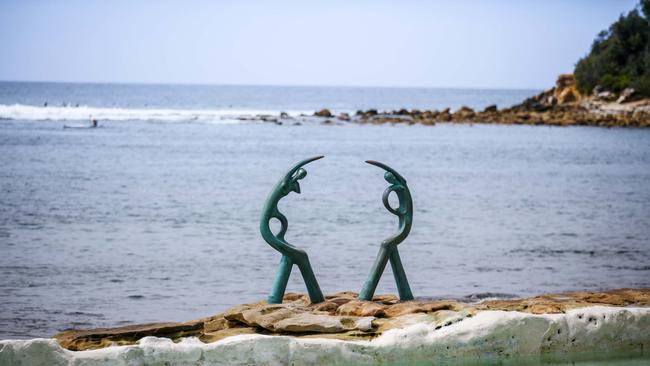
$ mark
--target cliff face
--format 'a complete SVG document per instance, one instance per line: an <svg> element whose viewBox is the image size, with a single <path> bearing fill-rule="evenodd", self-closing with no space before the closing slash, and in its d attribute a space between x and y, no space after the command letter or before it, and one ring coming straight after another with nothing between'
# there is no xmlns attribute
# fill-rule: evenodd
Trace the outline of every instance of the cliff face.
<svg viewBox="0 0 650 366"><path fill-rule="evenodd" d="M573 74L562 74L557 79L555 87L548 89L537 95L527 99L522 103L511 108L513 110L535 112L543 112L551 110L555 107L560 106L573 107L577 107L580 101L585 98L576 87L576 81Z"/></svg>

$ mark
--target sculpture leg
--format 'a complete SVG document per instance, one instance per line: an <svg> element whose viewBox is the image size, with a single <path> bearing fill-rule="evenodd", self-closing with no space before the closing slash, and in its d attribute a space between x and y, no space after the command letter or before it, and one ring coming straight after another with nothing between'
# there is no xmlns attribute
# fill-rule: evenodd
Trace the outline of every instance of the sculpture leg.
<svg viewBox="0 0 650 366"><path fill-rule="evenodd" d="M382 275L388 260L391 250L382 245L368 277L359 295L359 299L368 301L372 300L375 291L381 276Z"/></svg>
<svg viewBox="0 0 650 366"><path fill-rule="evenodd" d="M267 302L270 304L282 304L283 298L289 278L293 264L293 261L287 256L283 255L281 259L280 265L274 281L272 289L271 294L268 298Z"/></svg>
<svg viewBox="0 0 650 366"><path fill-rule="evenodd" d="M395 247L390 253L389 257L392 269L397 286L400 300L413 300L414 298L409 285L399 254L397 247Z"/></svg>
<svg viewBox="0 0 650 366"><path fill-rule="evenodd" d="M307 255L299 263L297 263L300 270L303 278L305 282L311 303L319 303L324 301L324 297L319 286L312 268Z"/></svg>

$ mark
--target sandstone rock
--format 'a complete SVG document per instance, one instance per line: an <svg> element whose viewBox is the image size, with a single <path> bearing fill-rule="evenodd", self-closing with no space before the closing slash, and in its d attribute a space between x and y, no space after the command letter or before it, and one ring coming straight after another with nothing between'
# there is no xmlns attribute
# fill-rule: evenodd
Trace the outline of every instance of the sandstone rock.
<svg viewBox="0 0 650 366"><path fill-rule="evenodd" d="M493 104L486 107L485 108L483 111L483 113L490 113L497 112L498 110L497 105Z"/></svg>
<svg viewBox="0 0 650 366"><path fill-rule="evenodd" d="M215 342L228 337L245 334L255 334L256 332L255 328L245 327L241 327L237 328L230 328L212 332L205 332L198 337L202 342L207 343Z"/></svg>
<svg viewBox="0 0 650 366"><path fill-rule="evenodd" d="M573 74L563 74L558 77L556 82L556 86L554 91L554 95L557 100L558 104L572 103L580 100L581 96L580 92L577 90L575 78Z"/></svg>
<svg viewBox="0 0 650 366"><path fill-rule="evenodd" d="M443 121L451 121L452 117L452 116L448 107L440 112L438 116L438 120Z"/></svg>
<svg viewBox="0 0 650 366"><path fill-rule="evenodd" d="M592 90L592 94L595 96L606 91L608 91L601 85L596 85Z"/></svg>
<svg viewBox="0 0 650 366"><path fill-rule="evenodd" d="M630 101L630 100L635 93L635 89L631 88L626 88L621 92L620 96L617 101L618 104L624 103Z"/></svg>
<svg viewBox="0 0 650 366"><path fill-rule="evenodd" d="M633 305L650 306L650 289L619 289L604 292L575 292L556 294L543 295L525 299L503 300L492 300L483 302L476 305L477 309L482 310L486 309L495 310L519 311L533 313L561 313L571 309L595 305Z"/></svg>
<svg viewBox="0 0 650 366"><path fill-rule="evenodd" d="M372 323L373 317L355 317L333 316L325 314L302 313L281 320L274 324L274 329L276 332L299 333L315 332L318 333L336 333L354 330L367 331L372 329Z"/></svg>
<svg viewBox="0 0 650 366"><path fill-rule="evenodd" d="M558 103L561 104L572 103L578 101L579 97L579 94L575 88L565 88L557 97Z"/></svg>
<svg viewBox="0 0 650 366"><path fill-rule="evenodd" d="M381 294L379 295L374 295L372 301L381 303L387 305L391 305L396 303L399 302L399 298L395 295L391 294Z"/></svg>
<svg viewBox="0 0 650 366"><path fill-rule="evenodd" d="M576 86L576 82L575 77L573 74L560 74L556 82L556 89L560 92L566 88L574 87Z"/></svg>
<svg viewBox="0 0 650 366"><path fill-rule="evenodd" d="M344 113L340 113L337 118L340 120L345 121L350 121L351 119L348 113L342 112Z"/></svg>
<svg viewBox="0 0 650 366"><path fill-rule="evenodd" d="M395 304L390 306L384 310L386 317L390 318L408 314L423 312L425 311L421 306L420 302L414 301L404 302Z"/></svg>
<svg viewBox="0 0 650 366"><path fill-rule="evenodd" d="M462 106L454 113L474 113L474 110L471 108L466 106Z"/></svg>
<svg viewBox="0 0 650 366"><path fill-rule="evenodd" d="M467 308L461 304L455 301L450 301L428 301L420 303L420 308L425 312L435 312L443 310L448 310L457 311Z"/></svg>
<svg viewBox="0 0 650 366"><path fill-rule="evenodd" d="M244 323L245 321L243 317L243 312L250 309L254 306L256 305L252 304L241 304L243 305L238 305L231 308L227 310L223 313L223 317L228 320L233 321L240 322Z"/></svg>
<svg viewBox="0 0 650 366"><path fill-rule="evenodd" d="M386 309L386 305L375 303L376 302L357 300L352 300L342 305L338 308L336 312L338 315L342 315L359 316L363 317L367 316L378 317L384 316L384 310Z"/></svg>
<svg viewBox="0 0 650 366"><path fill-rule="evenodd" d="M272 331L274 330L275 324L282 320L300 315L301 311L298 310L292 307L288 307L281 304L269 305L261 306L245 310L241 312L238 318L242 319L241 322L252 327L260 327Z"/></svg>
<svg viewBox="0 0 650 366"><path fill-rule="evenodd" d="M115 328L101 328L85 330L70 330L62 332L54 336L61 345L61 346L70 350L83 350L100 348L112 345L132 344L142 337L148 336L165 337L175 339L191 336L197 336L201 334L203 329L203 320L198 320L181 323L155 323L127 326Z"/></svg>
<svg viewBox="0 0 650 366"><path fill-rule="evenodd" d="M373 327L375 328L375 332L379 334L391 329L401 329L412 325L425 323L432 324L437 328L451 325L463 320L474 315L476 312L472 309L460 311L446 311L444 310L433 313L413 313L401 315L396 317L380 319L375 319L373 322Z"/></svg>
<svg viewBox="0 0 650 366"><path fill-rule="evenodd" d="M283 297L283 301L291 301L302 300L305 304L309 303L307 295L299 293L287 292Z"/></svg>
<svg viewBox="0 0 650 366"><path fill-rule="evenodd" d="M368 339L385 331L424 321L442 327L450 325L483 310L517 311L536 314L549 313L563 313L573 309L596 305L611 306L650 306L650 289L619 289L603 292L573 292L543 295L524 299L492 300L471 304L450 300L421 300L401 302L393 295L377 295L370 301L359 301L355 292L344 292L326 296L326 302L311 305L306 294L286 293L283 304L269 304L264 301L236 306L212 317L181 323L156 323L123 327L65 331L54 336L62 346L71 350L83 350L118 345L133 344L143 337L150 336L163 337L177 340L182 337L195 336L206 342L211 342L234 335L260 333L303 335L307 333L316 336L340 339ZM544 118L564 118L562 111ZM602 118L599 123L623 123ZM634 115L624 117L630 124ZM535 114L531 120L539 117Z"/></svg>
<svg viewBox="0 0 650 366"><path fill-rule="evenodd" d="M333 117L332 112L327 109L323 109L319 111L314 113L315 116L322 117Z"/></svg>
<svg viewBox="0 0 650 366"><path fill-rule="evenodd" d="M340 305L335 302L331 301L323 301L323 302L316 304L311 304L310 306L311 310L316 311L326 312L332 314L336 313L336 312Z"/></svg>
<svg viewBox="0 0 650 366"><path fill-rule="evenodd" d="M203 332L214 332L223 330L228 328L228 320L225 319L222 314L212 317L204 319L204 323Z"/></svg>
<svg viewBox="0 0 650 366"><path fill-rule="evenodd" d="M361 117L365 119L378 115L378 111L375 109L370 109L366 111L363 111L359 110L356 114Z"/></svg>
<svg viewBox="0 0 650 366"><path fill-rule="evenodd" d="M348 297L335 297L327 300L328 302L332 302L340 306L349 302L353 300L354 300L354 298Z"/></svg>
<svg viewBox="0 0 650 366"><path fill-rule="evenodd" d="M610 91L603 91L595 95L596 100L600 100L609 101L613 100L615 97L614 93L613 93Z"/></svg>

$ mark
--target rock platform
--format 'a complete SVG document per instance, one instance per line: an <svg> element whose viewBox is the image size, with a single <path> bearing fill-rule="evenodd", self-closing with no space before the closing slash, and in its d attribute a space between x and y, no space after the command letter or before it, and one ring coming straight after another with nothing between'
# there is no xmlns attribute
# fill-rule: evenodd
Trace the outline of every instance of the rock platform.
<svg viewBox="0 0 650 366"><path fill-rule="evenodd" d="M188 337L196 337L206 344L237 335L256 334L277 336L288 335L301 338L322 338L344 340L373 340L390 330L401 329L418 324L427 324L437 330L473 317L483 312L500 311L534 314L562 314L575 309L597 306L618 307L650 307L650 289L617 289L603 292L572 292L542 295L529 298L504 300L488 300L476 303L468 303L455 300L438 300L418 299L401 303L394 295L376 295L372 301L357 300L357 293L343 292L328 296L324 302L312 305L305 294L287 293L282 304L269 304L264 301L236 306L214 316L181 323L155 323L111 328L65 330L54 337L63 348L74 351L89 350L118 345L131 345L146 337L166 338L176 341Z"/></svg>

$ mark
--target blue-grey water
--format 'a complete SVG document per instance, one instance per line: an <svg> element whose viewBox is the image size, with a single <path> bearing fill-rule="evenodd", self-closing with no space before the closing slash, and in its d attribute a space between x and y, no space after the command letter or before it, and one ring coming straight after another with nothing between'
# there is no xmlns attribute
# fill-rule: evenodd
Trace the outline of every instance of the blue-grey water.
<svg viewBox="0 0 650 366"><path fill-rule="evenodd" d="M379 242L396 230L396 219L382 207L381 195L387 184L380 169L363 163L367 158L386 162L407 178L415 204L413 231L399 249L415 296L428 297L528 296L548 292L650 286L650 130L577 127L511 126L438 124L434 126L286 124L282 126L229 119L222 111L311 111L324 107L342 111L360 109L437 108L464 104L477 108L493 103L511 105L536 91L350 88L239 87L0 83L0 339L48 336L66 328L115 326L140 322L188 320L214 314L234 304L259 300L267 296L280 256L258 236L259 212L270 189L294 162L321 153L327 157L307 166L308 176L301 182L302 194L288 195L279 206L289 219L288 241L307 250L323 292L359 291L375 257ZM86 111L101 116L98 129L62 129L63 124L78 121ZM379 286L378 293L396 292L389 267ZM305 291L298 271L293 271L288 291ZM195 111L206 118L188 118Z"/></svg>

